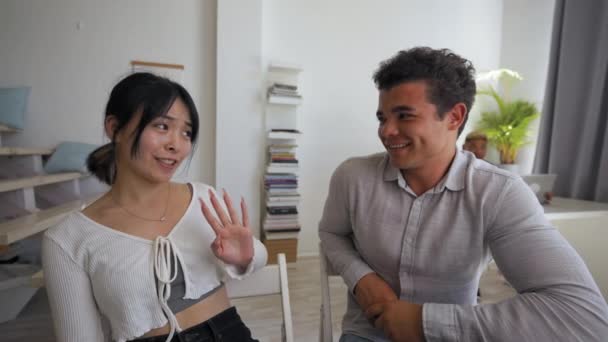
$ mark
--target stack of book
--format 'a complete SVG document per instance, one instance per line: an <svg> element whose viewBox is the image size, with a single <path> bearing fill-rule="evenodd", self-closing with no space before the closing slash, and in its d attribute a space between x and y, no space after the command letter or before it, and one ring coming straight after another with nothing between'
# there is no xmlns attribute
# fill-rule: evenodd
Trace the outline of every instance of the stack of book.
<svg viewBox="0 0 608 342"><path fill-rule="evenodd" d="M263 225L265 236L267 240L286 239L297 238L300 228L298 217L297 205L299 201L299 195L296 189L290 193L285 192L277 194L271 190L267 192L266 207L266 213Z"/></svg>
<svg viewBox="0 0 608 342"><path fill-rule="evenodd" d="M296 85L292 85L280 83L273 83L268 90L268 98L270 103L281 104L299 104L302 98L299 93Z"/></svg>
<svg viewBox="0 0 608 342"><path fill-rule="evenodd" d="M295 156L295 151L296 145L288 143L274 143L269 146L269 164L264 183L266 191L266 212L263 224L266 240L285 239L293 239L297 238L300 227L298 216L297 206L300 198L298 191L298 181L296 173L298 169L298 162Z"/></svg>
<svg viewBox="0 0 608 342"><path fill-rule="evenodd" d="M290 174L294 175L298 173L299 169L298 161L295 156L295 149L298 145L286 143L276 143L269 145L269 162L267 168L267 174ZM297 181L296 186L297 188Z"/></svg>

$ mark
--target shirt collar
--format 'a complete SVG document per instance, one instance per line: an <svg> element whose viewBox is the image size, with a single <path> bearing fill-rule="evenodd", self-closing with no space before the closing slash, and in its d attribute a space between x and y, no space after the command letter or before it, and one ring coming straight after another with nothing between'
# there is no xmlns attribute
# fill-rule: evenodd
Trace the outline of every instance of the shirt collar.
<svg viewBox="0 0 608 342"><path fill-rule="evenodd" d="M447 173L434 188L432 192L441 192L446 188L452 191L459 191L464 189L467 164L467 157L462 151L457 150L451 165ZM384 181L392 181L399 180L400 176L400 170L391 164L388 153L386 153L384 157L384 170L383 177Z"/></svg>
<svg viewBox="0 0 608 342"><path fill-rule="evenodd" d="M384 181L394 181L398 179L399 178L400 170L392 165L390 162L390 158L388 154L389 153L385 153L383 161L384 165L384 172L383 177Z"/></svg>

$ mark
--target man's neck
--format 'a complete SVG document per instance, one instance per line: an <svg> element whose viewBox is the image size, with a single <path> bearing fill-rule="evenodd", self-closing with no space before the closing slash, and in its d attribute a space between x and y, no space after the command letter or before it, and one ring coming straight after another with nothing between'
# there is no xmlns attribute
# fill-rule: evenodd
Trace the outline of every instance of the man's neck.
<svg viewBox="0 0 608 342"><path fill-rule="evenodd" d="M409 188L411 188L414 193L419 196L437 185L447 173L451 165L456 153L456 148L455 146L444 153L428 161L422 166L417 168L405 170L400 170Z"/></svg>

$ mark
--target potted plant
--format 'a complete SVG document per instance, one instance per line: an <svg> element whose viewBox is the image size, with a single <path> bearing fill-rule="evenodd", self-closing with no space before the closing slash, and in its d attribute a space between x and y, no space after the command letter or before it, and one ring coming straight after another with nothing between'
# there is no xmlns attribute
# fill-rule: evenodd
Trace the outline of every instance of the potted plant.
<svg viewBox="0 0 608 342"><path fill-rule="evenodd" d="M514 165L518 152L522 147L530 142L528 135L530 123L540 115L535 104L521 99L511 100L508 97L508 92L513 84L524 79L517 73L507 69L501 69L480 75L477 80L487 78L497 80L499 86L503 94L502 96L492 85L481 87L476 94L491 97L495 102L497 106L496 110L482 112L481 117L477 125L477 130L485 133L490 144L498 150L501 166L506 169L517 171L517 166Z"/></svg>

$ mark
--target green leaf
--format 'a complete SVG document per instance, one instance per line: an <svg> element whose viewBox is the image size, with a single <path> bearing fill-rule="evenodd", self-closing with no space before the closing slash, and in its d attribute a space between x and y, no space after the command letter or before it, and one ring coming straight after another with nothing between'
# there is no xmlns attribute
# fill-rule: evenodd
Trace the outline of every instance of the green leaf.
<svg viewBox="0 0 608 342"><path fill-rule="evenodd" d="M529 127L532 121L540 116L536 107L533 103L522 100L518 100L510 102L505 101L491 86L486 89L478 90L478 94L492 97L498 105L498 111L490 111L482 112L481 117L477 129L483 132L487 135L489 142L497 148L501 155L501 162L513 162L514 159L519 149L530 142L528 138Z"/></svg>

